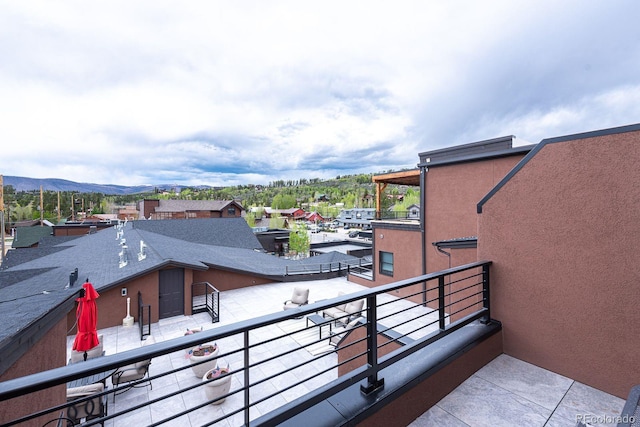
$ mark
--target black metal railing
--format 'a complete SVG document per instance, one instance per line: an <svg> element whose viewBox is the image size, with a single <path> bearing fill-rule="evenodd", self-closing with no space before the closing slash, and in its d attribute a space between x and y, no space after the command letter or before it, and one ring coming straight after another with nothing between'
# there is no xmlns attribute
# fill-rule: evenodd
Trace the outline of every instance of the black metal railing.
<svg viewBox="0 0 640 427"><path fill-rule="evenodd" d="M369 255L359 259L355 262L348 263L348 268L347 270L348 274L353 274L366 277L370 279L372 278L372 273L373 265L372 256Z"/></svg>
<svg viewBox="0 0 640 427"><path fill-rule="evenodd" d="M285 266L285 276L318 274L327 273L338 273L338 275L343 275L349 272L350 269L366 268L371 266L371 257L358 258L358 259L326 263L322 263L312 264L314 263Z"/></svg>
<svg viewBox="0 0 640 427"><path fill-rule="evenodd" d="M417 210L413 211L376 211L375 218L377 220L420 220L420 212Z"/></svg>
<svg viewBox="0 0 640 427"><path fill-rule="evenodd" d="M288 276L297 275L318 274L335 272L339 273L346 269L342 262L331 262L333 263L303 264L293 265L289 265L285 266L285 275Z"/></svg>
<svg viewBox="0 0 640 427"><path fill-rule="evenodd" d="M52 393L61 393L59 386L84 377L112 372L124 366L151 359L150 376L114 388L106 375L106 390L85 399L106 396L110 399L107 414L85 422L87 426L114 420L123 422L133 411L138 418L142 410L156 408L157 412L150 424L155 425L174 420L183 424L212 424L224 420L234 425L249 425L260 416L275 411L270 423L283 421L359 382L365 395L385 386L380 371L472 322L489 320L489 261L470 264L385 285L288 310L155 343L131 350L10 380L0 383L0 402L11 405L11 400L48 389ZM355 314L361 323L352 323L353 330L337 328L333 316L322 320L319 315L329 308L364 300L362 312ZM76 401L38 410L17 420L2 420L9 425L16 425L31 419L48 420L58 419ZM363 338L347 340L338 349L330 344L339 332L346 333L364 328ZM217 354L197 359L191 356L206 343L217 348ZM216 379L207 379L207 373L195 374L198 368L209 371L215 367L230 369ZM212 394L203 390L224 380L229 388ZM177 407L169 404L174 397L180 399L182 410L167 412L157 408ZM143 395L145 389L129 390L133 386L151 386L154 394ZM357 354L347 358L339 351L352 346ZM348 372L339 375L340 370L350 366Z"/></svg>
<svg viewBox="0 0 640 427"><path fill-rule="evenodd" d="M206 312L210 314L212 323L220 322L220 311L219 307L220 299L220 291L208 282L198 282L191 285L192 305L192 313Z"/></svg>
<svg viewBox="0 0 640 427"><path fill-rule="evenodd" d="M140 340L142 340L147 336L151 335L151 306L148 304L144 304L141 292L138 290L138 319L140 336Z"/></svg>

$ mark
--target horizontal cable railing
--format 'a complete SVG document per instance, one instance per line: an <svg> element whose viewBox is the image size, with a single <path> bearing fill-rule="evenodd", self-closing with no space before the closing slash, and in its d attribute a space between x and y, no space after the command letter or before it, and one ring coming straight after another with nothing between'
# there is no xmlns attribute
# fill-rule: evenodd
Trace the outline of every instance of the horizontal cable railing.
<svg viewBox="0 0 640 427"><path fill-rule="evenodd" d="M53 369L0 383L0 404L5 405L43 391L59 397L60 404L38 410L14 420L0 420L5 425L15 425L31 420L50 425L73 423L83 410L97 417L86 420L86 425L123 420L129 416L139 417L142 411L148 411L152 426L174 421L183 425L212 425L225 420L232 425L249 425L264 414L275 414L269 423L278 423L359 382L363 393L369 393L384 386L381 370L471 322L489 320L489 262L478 262L306 305L293 309L153 343L147 336L148 344L135 349ZM97 378L104 388L77 400L67 401L64 389L86 378ZM128 383L115 383L113 373L128 365L139 367L149 361L147 375ZM353 306L356 310L334 313L342 305ZM29 407L38 407L34 401Z"/></svg>
<svg viewBox="0 0 640 427"><path fill-rule="evenodd" d="M207 312L210 314L212 323L220 322L219 297L220 291L208 282L198 282L191 285L192 305L192 313Z"/></svg>
<svg viewBox="0 0 640 427"><path fill-rule="evenodd" d="M286 266L285 275L292 275L315 274L337 272L347 272L351 269L370 269L372 264L371 258L370 256L356 259L329 263L305 264Z"/></svg>
<svg viewBox="0 0 640 427"><path fill-rule="evenodd" d="M408 219L419 220L420 215L418 211L377 211L375 219L379 220L402 219Z"/></svg>

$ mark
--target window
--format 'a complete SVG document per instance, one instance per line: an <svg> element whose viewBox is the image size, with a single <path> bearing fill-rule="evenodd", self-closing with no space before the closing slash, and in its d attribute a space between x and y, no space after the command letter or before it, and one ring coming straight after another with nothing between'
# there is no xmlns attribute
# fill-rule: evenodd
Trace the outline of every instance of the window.
<svg viewBox="0 0 640 427"><path fill-rule="evenodd" d="M388 252L380 251L379 265L380 265L379 269L380 273L389 276L393 276L393 265L394 267L393 253Z"/></svg>
<svg viewBox="0 0 640 427"><path fill-rule="evenodd" d="M227 210L228 214L228 215L235 216L236 212L236 211L235 207L232 206L227 208L229 209Z"/></svg>

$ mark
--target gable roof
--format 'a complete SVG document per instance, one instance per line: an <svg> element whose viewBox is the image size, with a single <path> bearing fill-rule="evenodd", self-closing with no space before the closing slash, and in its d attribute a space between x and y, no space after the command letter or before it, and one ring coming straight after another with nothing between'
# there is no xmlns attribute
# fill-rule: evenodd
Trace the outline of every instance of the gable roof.
<svg viewBox="0 0 640 427"><path fill-rule="evenodd" d="M241 209L244 209L240 204L232 200L173 200L159 199L159 206L154 209L154 212L174 212L197 211L221 211L230 205L235 205Z"/></svg>
<svg viewBox="0 0 640 427"><path fill-rule="evenodd" d="M29 226L17 227L15 228L14 239L12 243L12 247L17 248L23 248L30 247L38 243L40 239L46 236L52 235L54 229L50 226L41 226Z"/></svg>
<svg viewBox="0 0 640 427"><path fill-rule="evenodd" d="M288 266L318 264L327 260L316 257L304 261L283 259L265 253L259 241L243 218L215 218L153 221L143 220L123 223L121 236L116 228L66 239L54 237L42 239L39 247L10 250L0 272L0 354L14 354L16 343L14 336L28 335L44 328L39 322L54 311L63 317L74 307L74 301L85 279L89 279L99 293L169 265L201 270L215 268L279 280L285 276ZM78 268L77 282L70 287L70 273ZM0 374L10 365L10 360L4 358L0 363ZM144 242L146 257L140 261L137 255ZM127 264L121 267L120 252L126 254Z"/></svg>
<svg viewBox="0 0 640 427"><path fill-rule="evenodd" d="M243 218L236 217L234 218L220 218L174 219L160 221L149 220L145 221L133 221L133 229L145 231L190 242L227 247L235 247L249 249L262 249L261 244ZM163 221L170 221L165 225Z"/></svg>

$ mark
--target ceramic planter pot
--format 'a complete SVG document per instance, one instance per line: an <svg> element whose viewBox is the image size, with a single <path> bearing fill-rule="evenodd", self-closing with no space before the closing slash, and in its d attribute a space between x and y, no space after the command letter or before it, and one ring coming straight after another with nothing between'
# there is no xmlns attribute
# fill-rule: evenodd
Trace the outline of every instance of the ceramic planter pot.
<svg viewBox="0 0 640 427"><path fill-rule="evenodd" d="M217 356L219 352L219 348L216 344L210 343L198 345L190 350L188 357L189 360L192 365L191 367L193 372L196 377L201 378L204 376L207 371L215 369L217 365ZM205 363L195 364L202 361Z"/></svg>
<svg viewBox="0 0 640 427"><path fill-rule="evenodd" d="M187 329L186 332L185 331L184 336L192 335L193 334L203 331L203 327L199 327L201 328ZM193 349L185 349L185 353L187 357L192 353L190 352L194 350Z"/></svg>
<svg viewBox="0 0 640 427"><path fill-rule="evenodd" d="M225 398L219 400L215 400L229 393L231 385L231 377L229 368L221 368L217 367L208 371L203 376L201 381L205 382L204 386L205 394L208 400L213 401L211 404L218 405L224 402ZM212 377L217 379L211 381Z"/></svg>

